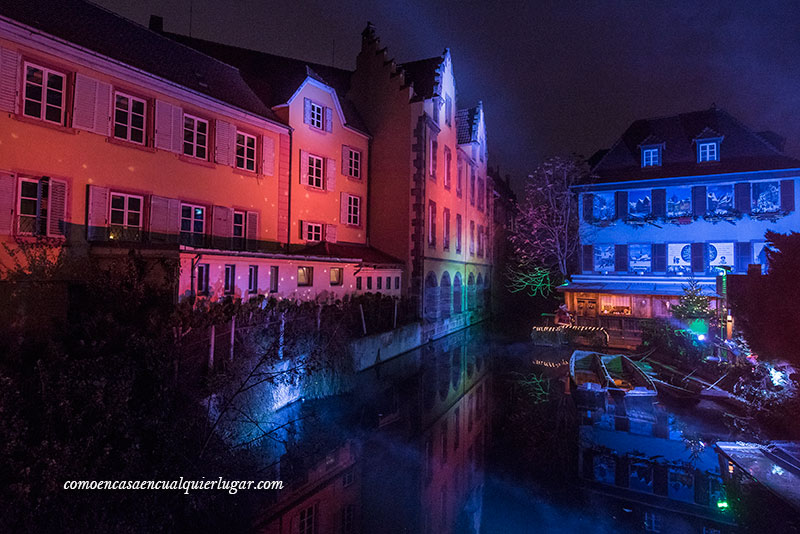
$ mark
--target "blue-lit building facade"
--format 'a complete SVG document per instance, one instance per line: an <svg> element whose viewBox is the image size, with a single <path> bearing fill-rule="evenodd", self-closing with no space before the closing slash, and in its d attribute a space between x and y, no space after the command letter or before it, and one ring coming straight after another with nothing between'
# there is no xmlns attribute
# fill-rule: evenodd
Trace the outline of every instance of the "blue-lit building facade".
<svg viewBox="0 0 800 534"><path fill-rule="evenodd" d="M563 289L569 309L577 316L578 323L605 326L617 346L637 343L640 318L666 318L691 278L698 282L717 308L723 302L722 272L743 273L756 269L767 271L764 234L768 229L783 233L800 229L800 214L796 211L800 162L782 153L783 139L772 132L754 132L722 109L714 107L706 110L634 122L609 150L595 157L592 182L579 186L580 238L579 271Z"/></svg>

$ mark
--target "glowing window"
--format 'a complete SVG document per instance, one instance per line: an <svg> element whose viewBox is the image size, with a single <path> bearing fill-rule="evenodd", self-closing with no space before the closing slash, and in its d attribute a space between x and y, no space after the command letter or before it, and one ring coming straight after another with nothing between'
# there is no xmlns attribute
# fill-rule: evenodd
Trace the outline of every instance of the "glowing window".
<svg viewBox="0 0 800 534"><path fill-rule="evenodd" d="M23 105L23 112L25 116L57 124L63 124L65 105L65 74L36 65L25 63L25 79Z"/></svg>
<svg viewBox="0 0 800 534"><path fill-rule="evenodd" d="M208 121L185 113L184 118L184 133L183 154L203 160L207 159L208 139Z"/></svg>
<svg viewBox="0 0 800 534"><path fill-rule="evenodd" d="M297 273L297 286L313 286L313 267L303 266L299 266Z"/></svg>
<svg viewBox="0 0 800 534"><path fill-rule="evenodd" d="M641 152L642 158L642 167L661 166L660 148L655 147L653 148L643 148Z"/></svg>
<svg viewBox="0 0 800 534"><path fill-rule="evenodd" d="M330 286L341 286L343 283L343 268L340 267L336 268L330 268Z"/></svg>
<svg viewBox="0 0 800 534"><path fill-rule="evenodd" d="M139 144L145 144L146 106L145 100L128 95L120 92L115 92L114 129L114 136L115 138Z"/></svg>
<svg viewBox="0 0 800 534"><path fill-rule="evenodd" d="M241 132L237 132L236 151L236 156L235 160L237 168L253 172L256 170L256 137L252 135Z"/></svg>

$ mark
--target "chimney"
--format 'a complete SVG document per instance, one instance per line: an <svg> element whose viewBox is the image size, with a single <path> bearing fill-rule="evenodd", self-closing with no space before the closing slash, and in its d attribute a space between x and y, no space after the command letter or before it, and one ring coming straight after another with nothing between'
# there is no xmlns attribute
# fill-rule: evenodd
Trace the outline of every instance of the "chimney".
<svg viewBox="0 0 800 534"><path fill-rule="evenodd" d="M149 30L159 33L163 33L163 17L156 15L151 15L149 21Z"/></svg>

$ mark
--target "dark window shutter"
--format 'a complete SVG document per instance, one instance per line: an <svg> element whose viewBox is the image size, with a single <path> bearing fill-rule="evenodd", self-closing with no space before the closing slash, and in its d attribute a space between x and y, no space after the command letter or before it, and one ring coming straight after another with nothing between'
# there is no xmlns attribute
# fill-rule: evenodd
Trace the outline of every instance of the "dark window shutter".
<svg viewBox="0 0 800 534"><path fill-rule="evenodd" d="M666 244L661 243L657 244L652 244L652 270L655 272L666 272L667 268L667 263Z"/></svg>
<svg viewBox="0 0 800 534"><path fill-rule="evenodd" d="M628 211L628 191L617 191L615 194L615 209L616 219L627 219Z"/></svg>
<svg viewBox="0 0 800 534"><path fill-rule="evenodd" d="M615 272L628 272L628 245L623 244L621 245L615 245Z"/></svg>
<svg viewBox="0 0 800 534"><path fill-rule="evenodd" d="M655 217L666 217L666 189L653 189L651 193L652 197L652 215Z"/></svg>
<svg viewBox="0 0 800 534"><path fill-rule="evenodd" d="M590 193L583 193L583 220L587 222L593 222L593 195Z"/></svg>
<svg viewBox="0 0 800 534"><path fill-rule="evenodd" d="M752 261L752 251L752 246L750 242L735 242L735 269L739 272L746 273L749 265Z"/></svg>
<svg viewBox="0 0 800 534"><path fill-rule="evenodd" d="M705 243L691 243L691 263L692 271L696 273L705 272Z"/></svg>
<svg viewBox="0 0 800 534"><path fill-rule="evenodd" d="M694 186L692 189L692 205L693 215L697 217L701 217L705 215L707 203L706 196L706 186Z"/></svg>
<svg viewBox="0 0 800 534"><path fill-rule="evenodd" d="M793 211L795 208L795 186L793 178L788 180L782 180L780 183L780 193L781 209L784 211Z"/></svg>
<svg viewBox="0 0 800 534"><path fill-rule="evenodd" d="M583 245L582 252L582 268L583 272L593 272L594 269L593 264L593 245Z"/></svg>
<svg viewBox="0 0 800 534"><path fill-rule="evenodd" d="M751 209L750 184L746 182L736 183L734 187L734 204L737 211L741 213L750 213Z"/></svg>

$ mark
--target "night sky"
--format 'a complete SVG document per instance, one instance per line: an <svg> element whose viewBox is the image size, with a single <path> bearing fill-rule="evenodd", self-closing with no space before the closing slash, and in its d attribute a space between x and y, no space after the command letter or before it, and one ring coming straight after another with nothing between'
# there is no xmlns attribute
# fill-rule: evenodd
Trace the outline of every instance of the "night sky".
<svg viewBox="0 0 800 534"><path fill-rule="evenodd" d="M757 130L771 129L787 138L786 152L800 157L800 7L793 3L747 2L700 3L695 1L651 2L566 2L460 1L444 2L347 0L341 1L312 0L275 2L252 0L193 0L192 36L352 69L360 46L360 33L368 20L375 24L382 43L399 63L434 56L448 46L453 56L459 107L468 107L483 99L488 129L490 164L512 174L517 183L546 156L575 152L587 156L610 145L633 120L704 109L715 103ZM150 14L162 15L166 31L189 33L190 0L99 0L99 4L146 26Z"/></svg>

